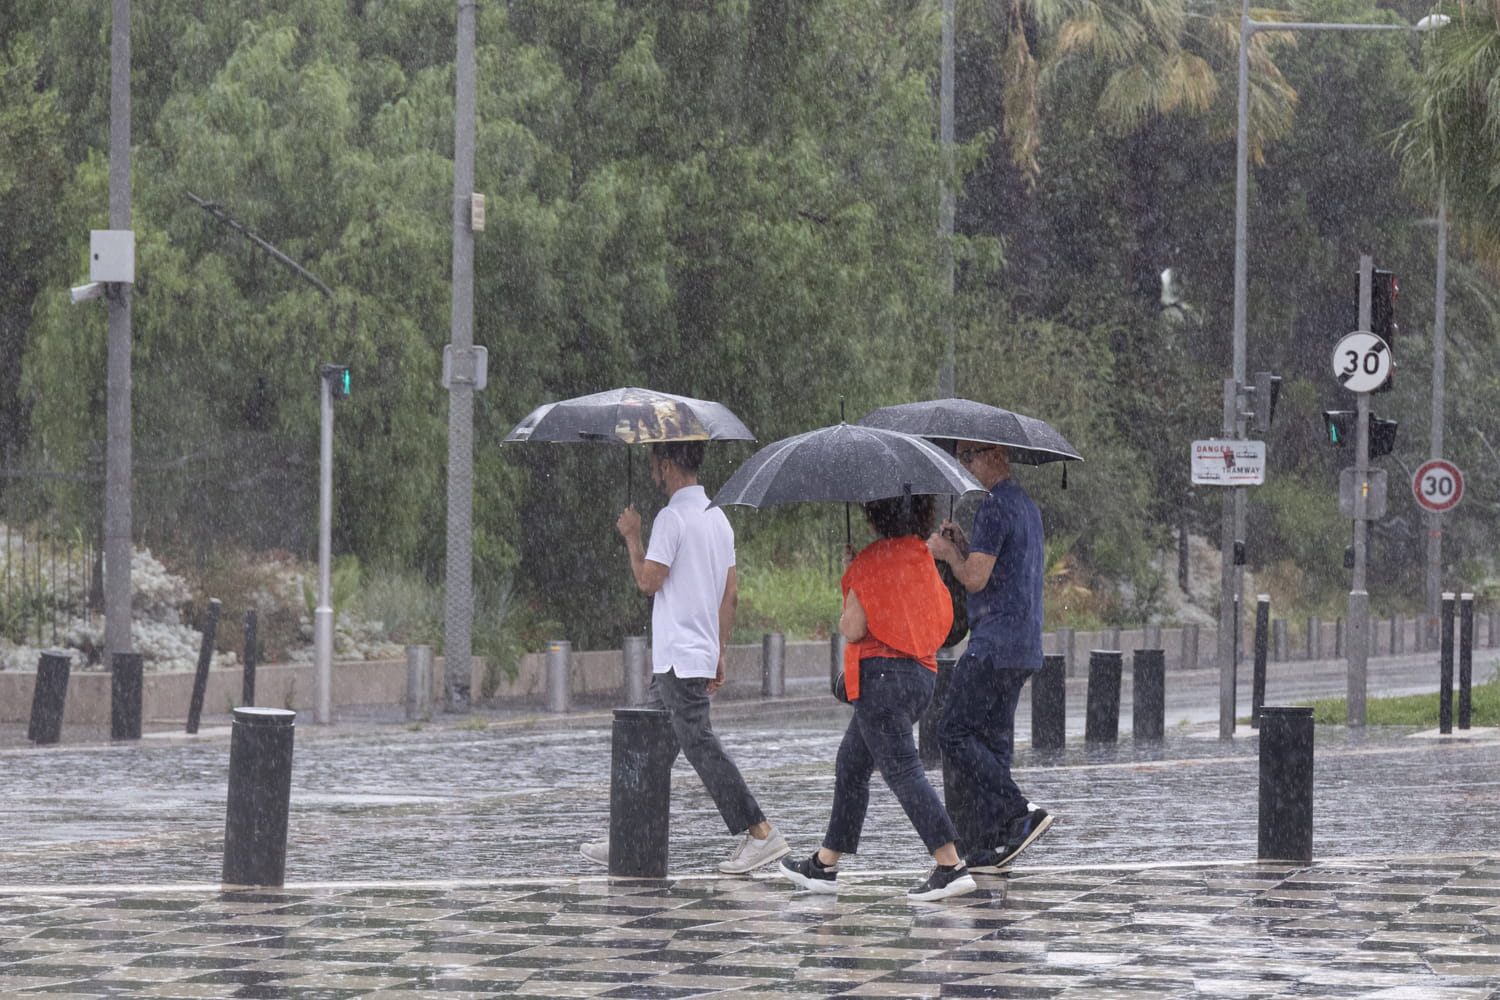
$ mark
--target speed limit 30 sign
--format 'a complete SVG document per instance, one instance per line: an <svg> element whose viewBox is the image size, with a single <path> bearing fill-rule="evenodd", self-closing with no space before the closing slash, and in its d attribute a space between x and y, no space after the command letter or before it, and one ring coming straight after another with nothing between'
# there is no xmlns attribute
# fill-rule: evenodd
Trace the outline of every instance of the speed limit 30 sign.
<svg viewBox="0 0 1500 1000"><path fill-rule="evenodd" d="M1354 392L1368 392L1377 389L1388 380L1391 369L1391 355L1387 343L1376 334L1364 331L1354 331L1341 338L1333 353L1332 364L1334 376L1344 388Z"/></svg>
<svg viewBox="0 0 1500 1000"><path fill-rule="evenodd" d="M1463 494L1463 478L1459 469L1449 461L1434 458L1418 468L1413 478L1412 489L1417 502L1426 510L1441 513L1452 509L1457 505Z"/></svg>

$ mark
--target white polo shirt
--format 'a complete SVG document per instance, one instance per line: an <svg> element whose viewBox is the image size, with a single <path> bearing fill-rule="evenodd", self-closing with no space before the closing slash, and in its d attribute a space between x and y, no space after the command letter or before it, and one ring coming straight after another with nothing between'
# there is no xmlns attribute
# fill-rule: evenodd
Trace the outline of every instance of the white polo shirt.
<svg viewBox="0 0 1500 1000"><path fill-rule="evenodd" d="M679 677L715 677L720 650L719 612L730 568L735 565L733 530L721 509L709 507L709 499L701 484L679 488L654 519L645 559L667 566L669 573L652 603L652 651L654 671L660 674L674 668Z"/></svg>

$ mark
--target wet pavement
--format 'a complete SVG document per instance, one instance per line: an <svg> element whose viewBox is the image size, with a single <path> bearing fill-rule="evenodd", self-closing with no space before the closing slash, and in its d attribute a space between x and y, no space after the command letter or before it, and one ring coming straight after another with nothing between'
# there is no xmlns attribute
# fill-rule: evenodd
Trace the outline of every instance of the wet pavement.
<svg viewBox="0 0 1500 1000"><path fill-rule="evenodd" d="M219 884L227 776L228 720L208 720L198 737L159 732L133 744L85 743L65 730L62 747L0 749L6 802L0 813L0 995L67 997L671 997L828 995L918 997L1261 997L1500 998L1500 735L1486 730L1448 737L1410 729L1319 727L1315 743L1314 863L1257 862L1258 736L1242 724L1231 741L1217 739L1217 676L1168 675L1167 738L1158 744L1131 740L1128 683L1118 744L1084 746L1081 686L1069 686L1069 745L1062 751L1019 750L1016 775L1031 799L1059 817L1010 877L985 877L977 894L936 904L910 904L903 893L931 864L892 797L877 783L860 853L845 860L838 898L794 893L774 875L717 876L715 865L734 844L690 768L677 762L668 880L610 880L578 858L576 844L607 829L610 716L605 706L556 718L504 705L414 728L375 708L327 727L298 725L285 889L232 892ZM847 711L810 687L784 699L724 698L716 709L718 729L763 805L799 854L816 847L832 795L832 761ZM1371 694L1423 686L1428 667L1372 663ZM1294 684L1318 694L1343 693L1337 669L1300 668Z"/></svg>

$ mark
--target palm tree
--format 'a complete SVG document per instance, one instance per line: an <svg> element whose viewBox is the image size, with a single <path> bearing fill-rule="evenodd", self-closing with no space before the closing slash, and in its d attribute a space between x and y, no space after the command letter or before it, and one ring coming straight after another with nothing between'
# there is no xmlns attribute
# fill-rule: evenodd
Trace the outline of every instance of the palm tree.
<svg viewBox="0 0 1500 1000"><path fill-rule="evenodd" d="M1449 18L1447 25L1424 36L1425 71L1414 116L1398 133L1396 143L1410 182L1424 191L1444 190L1450 215L1476 250L1492 262L1500 261L1500 0L1477 3L1443 3L1435 13Z"/></svg>

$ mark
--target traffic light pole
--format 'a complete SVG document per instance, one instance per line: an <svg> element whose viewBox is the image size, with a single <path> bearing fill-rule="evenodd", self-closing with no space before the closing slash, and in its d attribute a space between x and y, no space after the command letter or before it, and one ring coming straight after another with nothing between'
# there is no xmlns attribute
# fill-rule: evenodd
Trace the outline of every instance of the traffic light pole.
<svg viewBox="0 0 1500 1000"><path fill-rule="evenodd" d="M1365 725L1367 671L1369 644L1369 596L1366 588L1368 495L1370 441L1368 392L1358 392L1355 435L1354 551L1353 577L1348 601L1347 668L1347 725L1361 726ZM1369 331L1371 323L1371 298L1373 286L1373 262L1369 254L1360 257L1358 329Z"/></svg>

